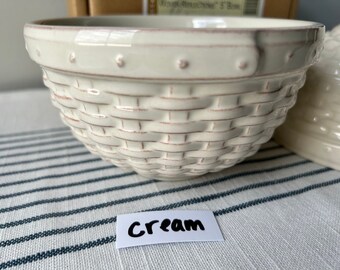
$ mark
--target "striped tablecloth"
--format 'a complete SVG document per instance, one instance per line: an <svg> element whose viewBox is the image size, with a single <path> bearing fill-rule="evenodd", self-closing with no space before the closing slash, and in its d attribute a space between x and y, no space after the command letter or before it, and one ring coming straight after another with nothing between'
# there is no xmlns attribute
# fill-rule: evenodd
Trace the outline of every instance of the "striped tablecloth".
<svg viewBox="0 0 340 270"><path fill-rule="evenodd" d="M241 164L219 173L207 175L192 181L174 182L162 182L141 177L133 173L127 173L90 154L80 143L73 138L68 128L64 127L59 119L57 111L51 106L47 89L8 92L0 94L0 269L14 268L21 269L340 269L340 172L316 164L295 155L273 142L266 143L257 154ZM158 209L209 209L213 211L224 236L225 242L208 242L165 244L116 250L115 245L116 214Z"/></svg>

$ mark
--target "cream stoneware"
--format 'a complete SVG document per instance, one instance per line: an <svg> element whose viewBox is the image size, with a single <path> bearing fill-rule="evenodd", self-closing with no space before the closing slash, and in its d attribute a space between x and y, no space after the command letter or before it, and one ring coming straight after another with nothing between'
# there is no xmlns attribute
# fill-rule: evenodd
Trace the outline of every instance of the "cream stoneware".
<svg viewBox="0 0 340 270"><path fill-rule="evenodd" d="M299 93L296 106L288 113L287 121L277 131L275 135L275 139L286 147L304 157L321 164L335 169L340 170L340 25L331 31L326 33L323 53L322 51L320 62L308 70L306 84Z"/></svg>
<svg viewBox="0 0 340 270"><path fill-rule="evenodd" d="M42 67L44 83L50 88L53 104L58 108L65 124L71 127L73 133L91 152L120 167L131 169L144 176L164 180L183 180L211 172L216 172L238 163L257 152L260 146L270 139L276 127L283 123L288 109L294 105L298 89L304 84L306 70L318 60L324 36L324 26L318 23L289 20L225 17L125 16L92 17L46 20L26 24L24 31L27 51L32 59Z"/></svg>

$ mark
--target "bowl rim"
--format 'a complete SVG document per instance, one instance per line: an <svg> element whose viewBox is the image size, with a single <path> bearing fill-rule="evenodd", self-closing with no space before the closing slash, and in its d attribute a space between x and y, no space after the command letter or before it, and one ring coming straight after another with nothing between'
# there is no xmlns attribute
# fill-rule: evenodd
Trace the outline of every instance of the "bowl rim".
<svg viewBox="0 0 340 270"><path fill-rule="evenodd" d="M122 79L155 80L201 81L208 80L218 81L235 80L295 72L307 68L317 61L323 40L325 26L319 23L299 21L297 27L294 20L235 17L163 16L125 15L85 17L40 20L25 26L24 33L26 49L33 60L43 67L68 72L98 76L113 77ZM243 22L242 26L247 26L251 22L259 21L264 26L273 21L288 23L289 27L281 28L277 27L255 28L167 28L167 23L163 24L166 28L145 28L106 26L76 26L52 25L56 21L63 22L102 19L106 22L106 18L115 18L116 22L122 18L127 19L149 20L147 25L153 27L152 20L167 18L173 20L181 19L190 24L190 18L217 18ZM278 61L271 61L273 54ZM298 50L297 57L291 57ZM57 54L51 54L52 48ZM269 53L265 54L266 49Z"/></svg>
<svg viewBox="0 0 340 270"><path fill-rule="evenodd" d="M26 23L25 28L60 30L128 30L136 30L146 32L160 31L169 32L201 32L216 33L249 32L264 31L268 32L287 31L298 31L310 29L324 28L325 27L322 23L310 21L274 18L250 17L228 16L198 16L176 15L107 15L102 16L92 16L70 17L51 18L38 20ZM109 25L105 26L101 25L96 26L94 25L66 25L61 23L74 23L75 21L84 22L104 20L111 20L130 19L143 21L148 20L165 20L176 21L185 19L186 20L206 20L215 21L213 20L234 21L239 20L243 21L247 20L254 23L259 22L269 24L269 26L253 27L202 27L198 28L192 27L154 27L132 26L115 26ZM285 26L276 26L270 25L271 22L274 23L290 24Z"/></svg>

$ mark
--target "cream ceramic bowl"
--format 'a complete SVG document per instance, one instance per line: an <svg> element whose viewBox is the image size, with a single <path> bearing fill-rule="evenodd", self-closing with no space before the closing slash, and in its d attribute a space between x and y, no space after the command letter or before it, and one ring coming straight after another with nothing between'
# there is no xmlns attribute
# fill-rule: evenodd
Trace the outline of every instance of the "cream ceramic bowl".
<svg viewBox="0 0 340 270"><path fill-rule="evenodd" d="M111 16L47 20L26 24L24 31L27 51L32 59L42 67L44 83L50 88L53 104L60 109L61 116L66 125L70 126L74 135L93 153L118 166L132 169L143 176L166 180L180 180L190 178L210 172L216 172L240 162L257 151L261 145L270 139L275 128L283 123L288 109L295 103L297 91L304 83L306 69L317 61L322 45L324 26L317 23L301 21L248 18L135 16Z"/></svg>
<svg viewBox="0 0 340 270"><path fill-rule="evenodd" d="M340 171L340 25L325 34L324 49L321 55L319 62L308 71L306 83L299 93L296 105L289 112L287 116L287 121L277 130L275 136L276 141L292 151L300 155L313 161Z"/></svg>

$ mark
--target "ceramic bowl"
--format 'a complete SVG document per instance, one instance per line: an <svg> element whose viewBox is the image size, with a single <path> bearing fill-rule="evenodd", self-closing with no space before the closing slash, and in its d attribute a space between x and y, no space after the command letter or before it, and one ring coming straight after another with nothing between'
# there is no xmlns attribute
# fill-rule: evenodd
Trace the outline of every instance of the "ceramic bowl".
<svg viewBox="0 0 340 270"><path fill-rule="evenodd" d="M287 121L276 131L275 140L292 151L304 157L313 161L340 171L340 69L340 25L325 34L324 49L321 55L319 63L308 70L306 83L299 93L296 105L287 115Z"/></svg>
<svg viewBox="0 0 340 270"><path fill-rule="evenodd" d="M249 18L150 16L109 16L46 20L26 24L24 31L27 51L32 59L42 67L44 83L50 88L53 104L60 109L61 116L66 125L70 126L74 134L91 152L120 167L131 168L143 176L164 180L180 180L190 178L210 172L216 172L240 162L257 151L261 145L270 139L276 127L283 123L288 109L295 103L297 91L304 83L306 69L317 61L322 45L324 26L317 23L301 21Z"/></svg>

